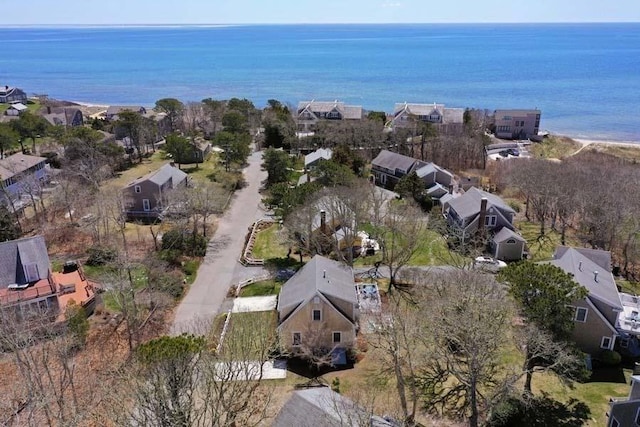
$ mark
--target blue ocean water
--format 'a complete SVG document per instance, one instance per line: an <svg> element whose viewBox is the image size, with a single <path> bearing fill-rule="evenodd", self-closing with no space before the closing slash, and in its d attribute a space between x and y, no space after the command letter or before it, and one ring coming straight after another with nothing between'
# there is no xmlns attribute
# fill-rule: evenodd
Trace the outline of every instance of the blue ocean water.
<svg viewBox="0 0 640 427"><path fill-rule="evenodd" d="M44 93L59 99L109 104L135 104L152 105L158 98L175 97L185 101L212 98L247 97L262 107L270 97L293 104L306 99L339 100L363 105L366 109L392 111L395 102L439 102L451 107L496 108L540 108L542 112L541 128L578 137L640 142L640 24L585 24L417 25L285 25L149 27L1 28L0 83L21 87L29 93Z"/></svg>

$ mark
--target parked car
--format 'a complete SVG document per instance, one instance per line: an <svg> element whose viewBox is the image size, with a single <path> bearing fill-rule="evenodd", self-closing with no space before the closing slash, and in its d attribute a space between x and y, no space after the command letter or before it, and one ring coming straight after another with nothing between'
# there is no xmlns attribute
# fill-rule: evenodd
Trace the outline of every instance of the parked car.
<svg viewBox="0 0 640 427"><path fill-rule="evenodd" d="M474 259L473 266L475 268L487 272L492 272L494 273L507 266L507 264L503 261L495 259L491 257L484 256L480 256Z"/></svg>
<svg viewBox="0 0 640 427"><path fill-rule="evenodd" d="M507 154L518 157L520 154L519 150L515 148L511 148L506 150Z"/></svg>
<svg viewBox="0 0 640 427"><path fill-rule="evenodd" d="M505 158L509 156L509 154L508 150L502 150L498 153L501 157L505 157Z"/></svg>

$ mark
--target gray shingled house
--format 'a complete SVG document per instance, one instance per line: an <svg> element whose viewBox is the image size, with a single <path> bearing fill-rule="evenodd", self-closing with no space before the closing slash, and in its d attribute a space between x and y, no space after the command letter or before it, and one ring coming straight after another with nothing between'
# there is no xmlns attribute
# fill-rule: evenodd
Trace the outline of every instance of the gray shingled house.
<svg viewBox="0 0 640 427"><path fill-rule="evenodd" d="M15 87L11 87L6 85L0 88L0 104L5 103L11 103L18 102L26 104L28 100L26 93L21 89Z"/></svg>
<svg viewBox="0 0 640 427"><path fill-rule="evenodd" d="M587 298L572 302L575 308L574 321L573 339L585 353L596 355L603 350L612 350L619 333L617 329L619 313L624 309L611 270L611 254L607 251L559 246L554 253L553 259L550 263L571 274L576 282L586 288L588 292Z"/></svg>
<svg viewBox="0 0 640 427"><path fill-rule="evenodd" d="M474 187L472 187L459 197L453 198L443 205L443 212L446 217L451 230L455 233L462 239L467 239L480 229L484 229L490 232L497 232L506 227L512 230L514 229L513 222L515 211L510 207L498 196Z"/></svg>
<svg viewBox="0 0 640 427"><path fill-rule="evenodd" d="M123 190L125 202L123 209L128 219L161 219L164 212L169 206L169 196L171 192L187 186L187 174L170 164L166 164L155 171L154 171L128 184Z"/></svg>
<svg viewBox="0 0 640 427"><path fill-rule="evenodd" d="M464 108L445 108L444 104L440 104L434 103L430 104L410 103L404 103L396 103L394 109L393 118L391 122L393 127L410 127L414 126L416 121L437 124L437 125L448 124L454 124L459 125L463 124Z"/></svg>
<svg viewBox="0 0 640 427"><path fill-rule="evenodd" d="M77 108L67 107L63 107L61 108L47 108L46 113L42 115L48 122L54 126L75 127L82 126L84 123L83 115L81 110Z"/></svg>
<svg viewBox="0 0 640 427"><path fill-rule="evenodd" d="M141 115L145 115L147 112L146 108L142 106L109 106L105 114L105 118L110 121L114 121L119 119L119 113L124 111L128 111L135 112Z"/></svg>
<svg viewBox="0 0 640 427"><path fill-rule="evenodd" d="M356 291L352 269L338 262L316 255L282 286L277 305L279 321L278 331L281 344L284 349L295 354L303 345L315 349L330 351L337 349L347 349L353 346L355 342L358 316Z"/></svg>
<svg viewBox="0 0 640 427"><path fill-rule="evenodd" d="M374 415L344 396L333 391L328 387L316 387L293 391L291 397L287 400L271 426L276 427L344 427L348 426L359 427L365 426L378 427L390 427L398 425Z"/></svg>
<svg viewBox="0 0 640 427"><path fill-rule="evenodd" d="M627 398L611 398L609 404L610 407L607 413L608 420L606 426L613 427L640 426L640 375L633 375L631 378L631 387Z"/></svg>
<svg viewBox="0 0 640 427"><path fill-rule="evenodd" d="M314 129L318 121L323 120L361 120L363 113L362 106L347 105L343 102L336 101L326 102L311 100L313 101L303 101L298 104L296 116L296 120L299 131L310 131Z"/></svg>
<svg viewBox="0 0 640 427"><path fill-rule="evenodd" d="M389 189L393 189L400 179L409 174L415 171L418 176L425 184L425 188L430 196L437 198L449 192L454 180L452 173L434 163L425 162L408 156L386 150L382 150L372 162L372 166L371 171L374 176L376 185Z"/></svg>

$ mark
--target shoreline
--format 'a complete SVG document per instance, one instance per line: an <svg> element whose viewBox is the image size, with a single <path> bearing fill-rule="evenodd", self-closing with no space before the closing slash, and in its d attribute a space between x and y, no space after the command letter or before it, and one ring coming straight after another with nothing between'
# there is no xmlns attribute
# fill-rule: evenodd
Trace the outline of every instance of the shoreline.
<svg viewBox="0 0 640 427"><path fill-rule="evenodd" d="M640 148L640 141L630 141L606 139L598 139L579 137L573 137L570 135L558 134L549 132L549 136L564 137L569 138L579 143L584 147L591 145L620 146L635 148ZM71 102L83 107L92 108L98 108L106 110L111 106L103 103L98 103L82 101L76 101L70 100L66 102Z"/></svg>

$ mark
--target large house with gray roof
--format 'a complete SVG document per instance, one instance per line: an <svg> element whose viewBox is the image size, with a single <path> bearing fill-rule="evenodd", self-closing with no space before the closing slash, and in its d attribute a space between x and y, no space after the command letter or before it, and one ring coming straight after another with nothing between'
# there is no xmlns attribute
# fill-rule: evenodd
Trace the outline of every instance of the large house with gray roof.
<svg viewBox="0 0 640 427"><path fill-rule="evenodd" d="M550 263L571 274L577 283L587 289L588 295L583 299L575 301L571 305L575 307L574 318L575 324L572 337L581 350L589 354L596 355L603 350L613 350L619 332L617 328L619 314L624 310L611 269L611 254L607 251L559 246L554 253L553 259Z"/></svg>
<svg viewBox="0 0 640 427"><path fill-rule="evenodd" d="M142 106L109 106L105 114L106 120L110 121L114 121L119 119L119 114L124 111L128 111L137 113L141 115L141 116L147 114L147 109Z"/></svg>
<svg viewBox="0 0 640 427"><path fill-rule="evenodd" d="M437 199L451 191L451 187L454 182L453 174L447 170L431 162L426 162L404 155L386 150L382 150L372 162L371 171L374 177L376 185L389 189L393 189L398 182L405 176L411 173L415 172L424 183L427 193L433 198Z"/></svg>
<svg viewBox="0 0 640 427"><path fill-rule="evenodd" d="M403 128L412 127L418 122L429 123L439 125L463 125L464 108L445 108L444 104L431 103L433 104L409 103L404 103L396 103L394 109L393 117L390 124L394 128Z"/></svg>
<svg viewBox="0 0 640 427"><path fill-rule="evenodd" d="M9 103L19 102L25 104L27 103L28 99L26 93L21 89L15 87L11 87L6 85L0 88L0 104Z"/></svg>
<svg viewBox="0 0 640 427"><path fill-rule="evenodd" d="M126 186L123 190L125 202L124 211L128 219L161 219L164 213L170 206L170 193L180 188L185 188L187 185L187 174L170 164L166 164L157 170L137 179Z"/></svg>
<svg viewBox="0 0 640 427"><path fill-rule="evenodd" d="M363 111L362 106L351 105L347 105L343 102L338 101L326 102L311 100L313 101L302 101L298 105L295 119L299 130L304 132L313 131L319 120L361 120L363 116Z"/></svg>
<svg viewBox="0 0 640 427"><path fill-rule="evenodd" d="M277 307L279 321L278 332L282 347L294 355L303 347L329 353L339 349L347 349L355 345L358 316L356 291L352 268L319 255L316 255L283 285L279 295Z"/></svg>
<svg viewBox="0 0 640 427"><path fill-rule="evenodd" d="M25 205L21 200L21 196L48 180L49 169L46 164L46 158L17 153L0 160L0 202L10 206L17 211Z"/></svg>
<svg viewBox="0 0 640 427"><path fill-rule="evenodd" d="M363 426L378 427L389 427L401 425L373 414L346 397L325 386L292 391L290 398L286 402L276 417L272 425L274 427L344 427L348 426L359 427Z"/></svg>

